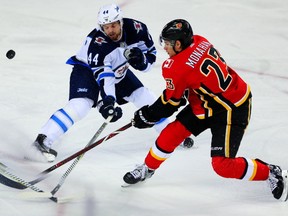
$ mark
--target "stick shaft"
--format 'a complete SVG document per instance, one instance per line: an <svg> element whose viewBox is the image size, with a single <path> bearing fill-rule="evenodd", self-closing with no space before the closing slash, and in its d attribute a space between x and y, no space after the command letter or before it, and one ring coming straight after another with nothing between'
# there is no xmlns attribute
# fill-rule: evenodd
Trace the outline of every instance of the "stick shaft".
<svg viewBox="0 0 288 216"><path fill-rule="evenodd" d="M48 176L47 174L60 167L73 159L77 157L83 157L80 155L82 155L93 148L99 145L105 141L110 139L123 131L124 131L132 126L131 122L127 124L118 129L95 142L91 141L92 144L89 145L70 156L61 161L54 165L43 171L38 175L39 177L34 180L27 182L31 185L33 185L47 178ZM23 184L15 179L8 178L3 175L3 172L1 168L0 170L0 183L1 183L7 186L18 189L25 189L29 186ZM3 165L6 167L4 164Z"/></svg>

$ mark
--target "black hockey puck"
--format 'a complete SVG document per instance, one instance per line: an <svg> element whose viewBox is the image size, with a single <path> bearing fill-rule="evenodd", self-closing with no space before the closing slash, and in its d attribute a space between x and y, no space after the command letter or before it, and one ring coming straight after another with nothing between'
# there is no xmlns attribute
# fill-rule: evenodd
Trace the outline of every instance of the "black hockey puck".
<svg viewBox="0 0 288 216"><path fill-rule="evenodd" d="M189 148L193 147L194 143L194 140L192 138L188 137L183 141L183 147L185 148Z"/></svg>
<svg viewBox="0 0 288 216"><path fill-rule="evenodd" d="M6 57L9 59L10 59L14 58L16 53L15 52L14 50L10 50L6 53Z"/></svg>

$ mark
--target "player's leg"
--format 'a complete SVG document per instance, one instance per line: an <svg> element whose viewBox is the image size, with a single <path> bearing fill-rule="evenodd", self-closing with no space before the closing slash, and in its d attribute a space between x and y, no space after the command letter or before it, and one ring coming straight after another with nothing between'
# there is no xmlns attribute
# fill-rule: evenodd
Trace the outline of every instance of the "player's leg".
<svg viewBox="0 0 288 216"><path fill-rule="evenodd" d="M146 179L151 177L156 169L167 159L168 159L173 152L176 147L182 142L184 138L192 134L177 120L167 125L160 133L156 141L152 146L149 151L145 159L145 163L137 167L132 171L128 172L124 175L123 180L128 184L135 184Z"/></svg>
<svg viewBox="0 0 288 216"><path fill-rule="evenodd" d="M40 130L39 133L41 135L45 135L46 137L46 145L50 148L54 142L55 141L62 135L68 131L74 124L75 123L84 118L88 113L92 107L94 102L91 99L87 98L76 98L69 100L67 104L62 108L58 110L54 113L52 115Z"/></svg>
<svg viewBox="0 0 288 216"><path fill-rule="evenodd" d="M69 100L67 104L62 108L53 113L52 115L40 130L38 135L35 141L30 148L28 148L26 153L25 158L32 160L46 162L50 162L54 161L55 157L57 156L57 152L51 148L54 141L56 141L59 137L65 133L71 128L73 124L86 116L92 107L97 102L98 96L98 87L95 82L94 78L91 71L85 67L76 65L73 69L70 79L70 91Z"/></svg>
<svg viewBox="0 0 288 216"><path fill-rule="evenodd" d="M279 199L286 201L288 196L287 192L288 182L287 170L282 170L280 166L266 163L258 159L252 159L241 157L229 158L222 156L212 156L212 166L215 172L219 175L225 178L231 178L243 180L258 181L264 181L266 180L270 188L274 198Z"/></svg>
<svg viewBox="0 0 288 216"><path fill-rule="evenodd" d="M129 172L124 175L123 179L126 183L130 184L134 184L140 181L142 181L152 176L155 170L159 168L162 163L171 156L176 147L180 145L184 138L190 136L191 132L196 136L206 129L205 121L199 120L192 112L190 106L188 106L182 110L175 121L168 124L161 132L158 137L156 141L152 146L145 159L144 164ZM189 131L183 123L184 121L186 125L190 122L189 127Z"/></svg>
<svg viewBox="0 0 288 216"><path fill-rule="evenodd" d="M219 175L226 178L248 179L251 180L263 180L267 179L269 174L269 170L268 166L259 161L255 160L248 159L243 157L236 157L238 150L246 128L249 122L251 106L249 102L251 100L249 100L240 107L231 109L226 112L222 112L214 116L210 119L210 123L212 135L211 148L212 166L215 172Z"/></svg>
<svg viewBox="0 0 288 216"><path fill-rule="evenodd" d="M278 166L268 164L258 159L253 159L242 157L236 157L241 141L250 118L251 105L251 101L249 98L242 106L222 113L212 118L211 122L212 140L211 147L212 167L217 174L225 178L230 178L254 181L262 181L267 180L271 188L274 197L278 199L282 196L284 188L284 181L281 168Z"/></svg>

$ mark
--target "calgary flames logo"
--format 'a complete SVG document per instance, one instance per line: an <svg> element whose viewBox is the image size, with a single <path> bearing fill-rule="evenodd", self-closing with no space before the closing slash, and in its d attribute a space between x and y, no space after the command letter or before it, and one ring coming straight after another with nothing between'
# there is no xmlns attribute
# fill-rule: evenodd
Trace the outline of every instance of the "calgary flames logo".
<svg viewBox="0 0 288 216"><path fill-rule="evenodd" d="M177 29L181 29L182 27L182 23L176 23L175 26Z"/></svg>

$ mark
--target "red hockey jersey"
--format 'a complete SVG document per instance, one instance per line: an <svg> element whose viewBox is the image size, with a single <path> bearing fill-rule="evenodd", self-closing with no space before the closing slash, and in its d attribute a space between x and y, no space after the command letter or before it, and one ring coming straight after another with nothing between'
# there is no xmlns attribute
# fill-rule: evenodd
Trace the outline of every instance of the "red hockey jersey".
<svg viewBox="0 0 288 216"><path fill-rule="evenodd" d="M250 94L250 88L248 84L244 82L238 74L234 70L229 67L219 53L208 40L203 37L198 35L193 36L194 41L190 46L178 54L164 61L162 65L162 74L166 82L166 91L164 91L165 97L164 97L167 101L180 99L187 88L189 91L189 95L188 99L194 113L197 117L201 119L209 117L216 113L224 110L228 110L241 105L247 98Z"/></svg>

